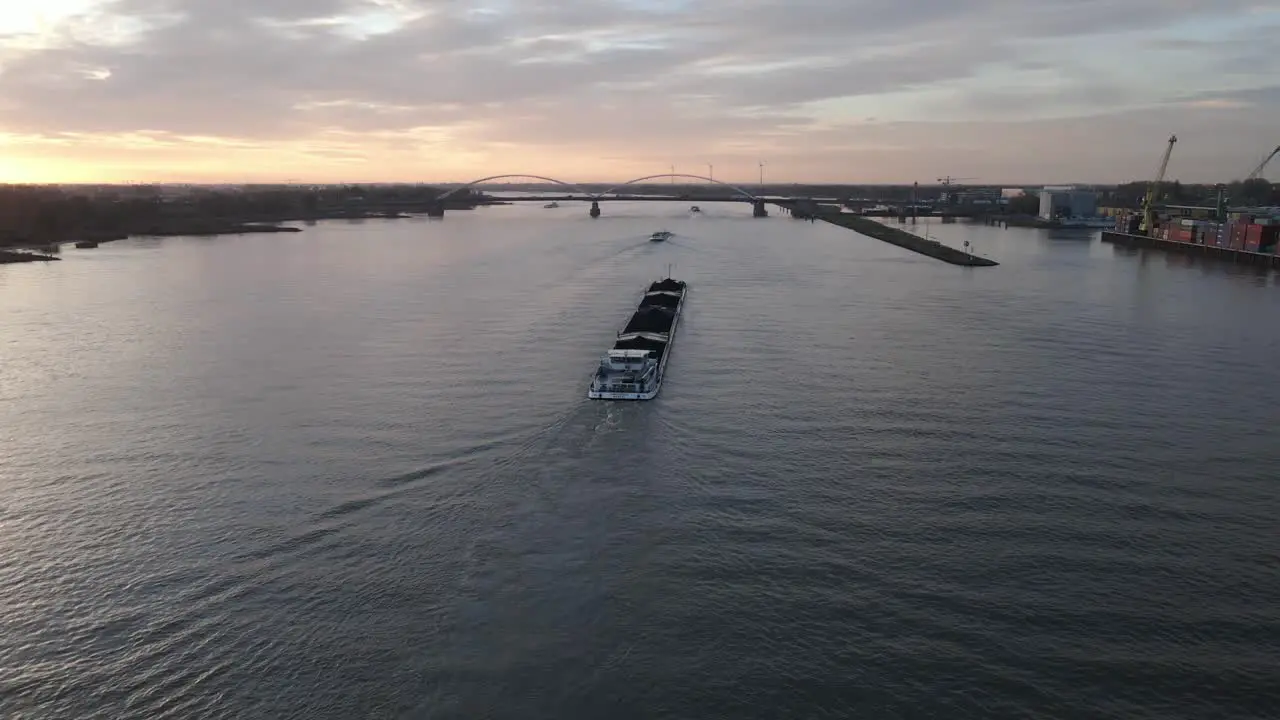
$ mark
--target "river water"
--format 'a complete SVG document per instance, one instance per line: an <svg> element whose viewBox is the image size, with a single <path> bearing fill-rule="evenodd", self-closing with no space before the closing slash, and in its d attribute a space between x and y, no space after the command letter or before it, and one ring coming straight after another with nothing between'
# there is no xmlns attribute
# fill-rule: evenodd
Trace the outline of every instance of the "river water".
<svg viewBox="0 0 1280 720"><path fill-rule="evenodd" d="M933 225L931 235L1000 260L999 268L957 268L821 223L750 219L748 206L617 204L593 222L582 207L494 207L428 220L324 222L295 235L130 240L65 254L63 263L0 267L0 717L25 718L1211 718L1275 718L1280 711L1280 442L1280 322L1280 285L1268 272L1101 244L1092 234ZM691 289L662 394L653 403L615 404L584 399L590 372L648 283L670 267ZM677 235L662 245L645 239L664 225Z"/></svg>

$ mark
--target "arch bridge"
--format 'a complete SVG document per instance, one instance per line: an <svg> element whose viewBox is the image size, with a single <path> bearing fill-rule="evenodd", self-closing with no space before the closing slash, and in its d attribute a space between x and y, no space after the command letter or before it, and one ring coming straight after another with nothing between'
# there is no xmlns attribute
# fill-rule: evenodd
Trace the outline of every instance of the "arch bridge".
<svg viewBox="0 0 1280 720"><path fill-rule="evenodd" d="M731 198L704 198L699 201L721 202L725 201L748 202L753 204L753 217L768 217L765 207L766 200L736 185L717 180L708 176L680 173L664 173L639 177L613 186L601 192L594 193L577 184L546 176L523 173L510 173L484 177L453 187L438 197L428 210L428 217L443 217L446 201L457 193L485 183L503 179L516 178L534 179L558 185L580 194L578 195L519 198L526 201L559 200L582 201L591 203L590 215L597 218L600 214L599 202L605 200L641 200L674 201L687 199L682 197L666 196L620 196L619 190L652 180L681 178L707 182L734 191Z"/></svg>

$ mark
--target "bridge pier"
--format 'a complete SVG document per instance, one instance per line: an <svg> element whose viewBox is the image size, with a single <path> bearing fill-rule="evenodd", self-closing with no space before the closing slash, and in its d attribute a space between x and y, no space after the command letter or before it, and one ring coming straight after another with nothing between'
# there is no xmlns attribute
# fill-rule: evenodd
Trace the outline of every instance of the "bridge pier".
<svg viewBox="0 0 1280 720"><path fill-rule="evenodd" d="M753 203L753 217L756 218L768 217L769 215L764 200L755 200Z"/></svg>
<svg viewBox="0 0 1280 720"><path fill-rule="evenodd" d="M444 207L443 203L438 202L428 203L426 213L428 218L444 218Z"/></svg>
<svg viewBox="0 0 1280 720"><path fill-rule="evenodd" d="M594 200L591 203L590 212L589 210L590 217L594 218L598 218L600 216L601 212L598 202Z"/></svg>

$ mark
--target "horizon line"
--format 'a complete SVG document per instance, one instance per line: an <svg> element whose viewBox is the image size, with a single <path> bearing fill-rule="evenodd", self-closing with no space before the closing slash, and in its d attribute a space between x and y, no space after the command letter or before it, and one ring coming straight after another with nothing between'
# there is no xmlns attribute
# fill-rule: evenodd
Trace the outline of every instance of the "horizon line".
<svg viewBox="0 0 1280 720"><path fill-rule="evenodd" d="M219 186L334 186L383 185L424 186L441 185L468 185L473 181L443 180L414 180L322 181L284 180L273 181L257 180L192 181L180 180L130 180L126 181L80 181L0 182L0 187L104 187L172 186L214 187ZM1134 179L1123 181L1046 181L1024 182L960 183L945 184L938 182L822 181L743 182L728 180L678 182L673 184L681 186L711 184L720 184L747 187L793 186L828 186L851 187L869 186L890 187L932 187L985 188L1002 187L1006 188L1076 186L1117 186L1138 183L1150 183L1152 180ZM1246 182L1245 178L1222 181L1189 181L1176 178L1165 178L1161 184L1178 183L1193 185L1210 185ZM619 185L630 181L606 180L567 180L563 182L579 185ZM557 186L557 182L535 181L526 182L481 183L475 186L496 185ZM653 183L637 183L636 187L669 184L655 177Z"/></svg>

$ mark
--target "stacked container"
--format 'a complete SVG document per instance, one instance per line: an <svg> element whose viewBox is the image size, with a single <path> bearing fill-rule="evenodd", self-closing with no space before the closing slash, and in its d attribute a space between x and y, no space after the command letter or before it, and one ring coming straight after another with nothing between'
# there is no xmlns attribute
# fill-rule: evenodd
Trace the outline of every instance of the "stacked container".
<svg viewBox="0 0 1280 720"><path fill-rule="evenodd" d="M1243 249L1247 252L1251 252L1255 253L1260 252L1262 227L1261 225L1251 224L1245 227L1245 236Z"/></svg>
<svg viewBox="0 0 1280 720"><path fill-rule="evenodd" d="M1251 252L1272 254L1280 239L1280 226L1253 223L1245 226L1244 235L1244 251Z"/></svg>
<svg viewBox="0 0 1280 720"><path fill-rule="evenodd" d="M1227 247L1238 250L1244 249L1246 231L1248 224L1238 222L1230 225L1230 229Z"/></svg>

